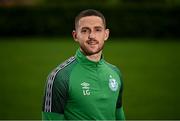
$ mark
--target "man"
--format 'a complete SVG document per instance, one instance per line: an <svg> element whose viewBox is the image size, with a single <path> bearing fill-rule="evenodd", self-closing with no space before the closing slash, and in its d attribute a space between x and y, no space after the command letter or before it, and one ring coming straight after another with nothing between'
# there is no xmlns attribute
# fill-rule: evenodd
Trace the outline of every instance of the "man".
<svg viewBox="0 0 180 121"><path fill-rule="evenodd" d="M118 69L114 66L106 62L103 57L102 54L104 43L109 37L109 31L106 27L106 22L104 16L99 12L95 10L89 9L81 12L75 19L75 29L72 33L74 40L79 43L80 47L77 51L74 57L70 58L60 65L49 75L46 86L44 99L43 110L42 115L44 120L124 120L125 118L123 110L122 101L122 94L123 86L121 75Z"/></svg>

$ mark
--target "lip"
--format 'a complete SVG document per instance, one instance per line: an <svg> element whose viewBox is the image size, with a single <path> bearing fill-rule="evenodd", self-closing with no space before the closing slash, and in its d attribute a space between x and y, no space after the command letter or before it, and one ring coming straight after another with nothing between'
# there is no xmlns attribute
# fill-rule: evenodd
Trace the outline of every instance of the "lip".
<svg viewBox="0 0 180 121"><path fill-rule="evenodd" d="M98 44L98 41L90 40L91 41L87 41L87 44L91 45L95 45Z"/></svg>

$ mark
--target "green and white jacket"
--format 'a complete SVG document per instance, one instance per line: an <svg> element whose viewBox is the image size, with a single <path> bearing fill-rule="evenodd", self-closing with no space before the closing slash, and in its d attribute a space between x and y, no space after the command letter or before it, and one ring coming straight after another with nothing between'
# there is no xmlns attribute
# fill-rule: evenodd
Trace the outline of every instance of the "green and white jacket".
<svg viewBox="0 0 180 121"><path fill-rule="evenodd" d="M43 120L124 120L125 118L122 103L122 98L123 84L120 72L116 66L107 63L102 57L99 62L94 62L87 59L85 55L78 49L74 57L72 57L61 64L56 68L52 71L48 77L45 89L43 104L42 115Z"/></svg>

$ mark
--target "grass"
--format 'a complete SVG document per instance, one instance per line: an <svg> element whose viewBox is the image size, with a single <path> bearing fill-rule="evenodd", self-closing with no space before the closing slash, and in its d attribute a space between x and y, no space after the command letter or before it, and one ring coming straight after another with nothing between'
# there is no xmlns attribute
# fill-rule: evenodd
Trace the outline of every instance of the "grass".
<svg viewBox="0 0 180 121"><path fill-rule="evenodd" d="M122 71L124 78L124 88L123 103L127 119L180 119L180 97L179 92L180 78L179 74L180 66L180 44L179 42L148 40L138 39L140 40L124 39L119 39L115 41L108 40L104 49L104 55L106 60L111 63L118 66ZM3 39L0 43L0 85L0 119L41 119L41 108L45 81L48 74L51 70L66 59L75 54L75 52L78 46L72 39L60 38L16 38L12 39Z"/></svg>

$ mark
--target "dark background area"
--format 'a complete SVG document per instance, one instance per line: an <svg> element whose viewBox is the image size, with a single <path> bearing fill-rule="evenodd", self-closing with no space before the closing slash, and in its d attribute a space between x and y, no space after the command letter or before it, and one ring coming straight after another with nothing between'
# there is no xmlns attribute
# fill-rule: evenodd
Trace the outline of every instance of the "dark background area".
<svg viewBox="0 0 180 121"><path fill-rule="evenodd" d="M31 5L28 1L23 3L22 0L18 2L11 2L11 4L7 2L1 3L0 12L1 17L0 20L0 36L61 36L65 37L70 36L74 25L74 17L82 10L89 8L100 10L107 18L108 27L111 31L111 37L146 37L179 38L180 36L180 2L177 0L111 0L86 0L88 1L80 0L75 1L71 0L48 0L36 2L31 1Z"/></svg>

